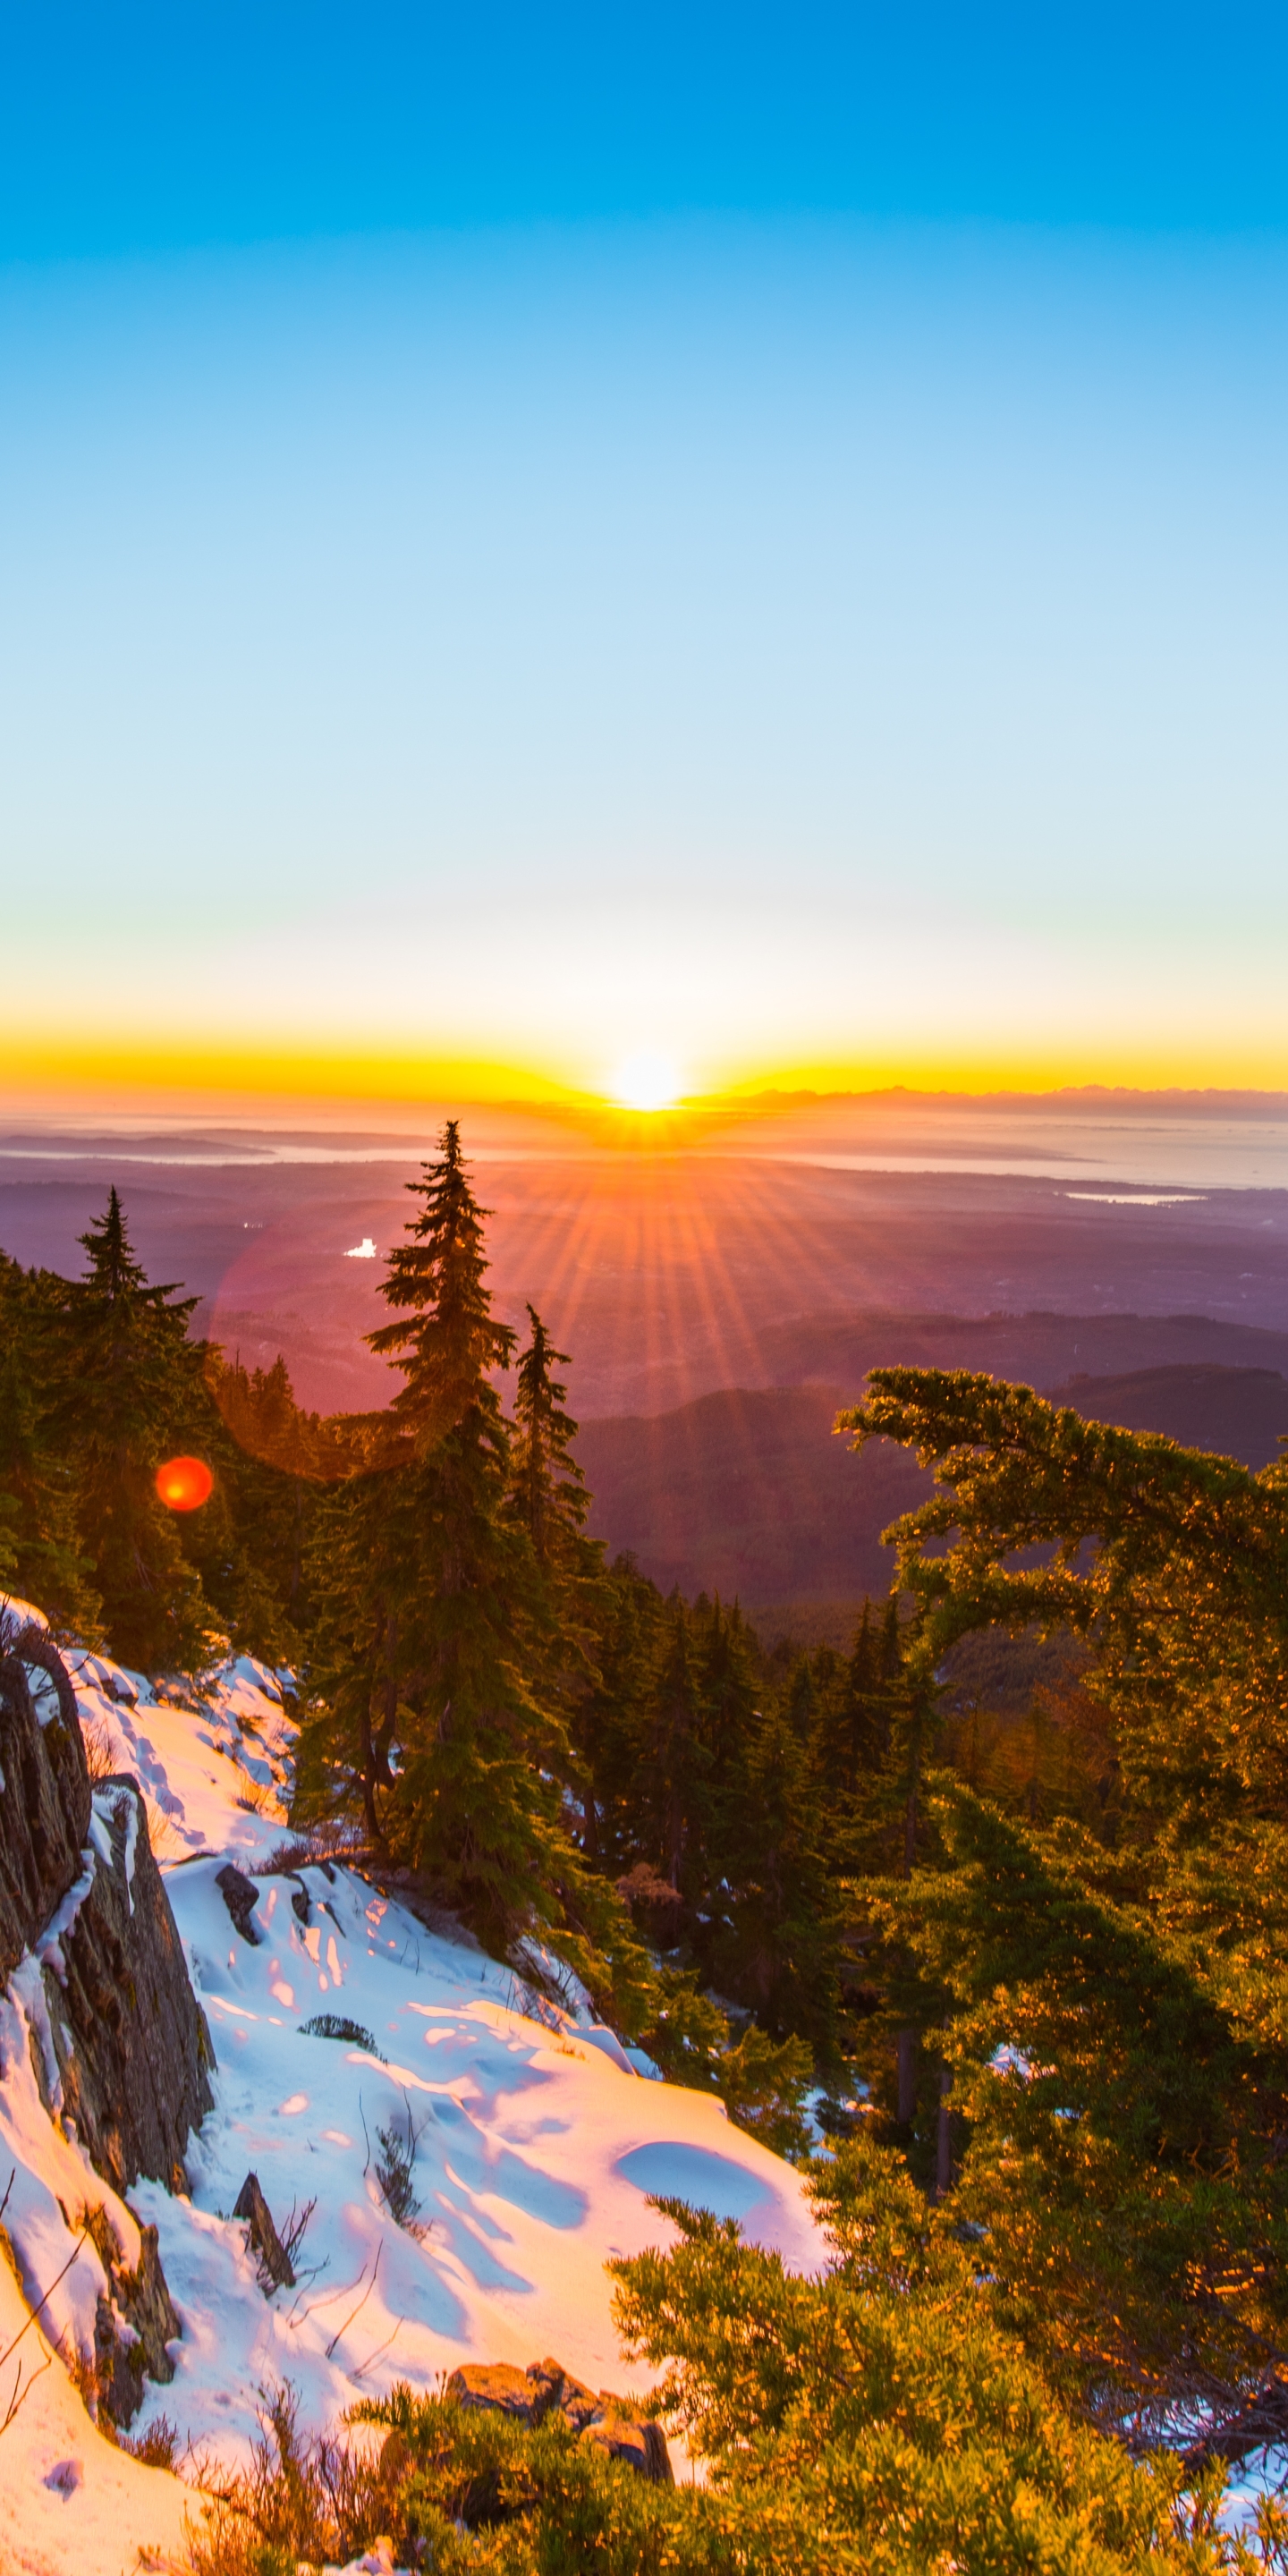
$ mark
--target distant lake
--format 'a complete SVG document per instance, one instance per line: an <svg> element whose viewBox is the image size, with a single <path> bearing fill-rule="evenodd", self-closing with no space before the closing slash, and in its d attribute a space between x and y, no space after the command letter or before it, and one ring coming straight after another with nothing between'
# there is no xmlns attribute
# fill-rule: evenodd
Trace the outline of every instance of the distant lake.
<svg viewBox="0 0 1288 2576"><path fill-rule="evenodd" d="M1105 1103L1087 1099L889 1100L801 1108L740 1129L734 1150L840 1169L927 1172L947 1170L1063 1180L1071 1195L1100 1194L1120 1182L1134 1198L1141 1192L1200 1194L1216 1189L1288 1189L1288 1105L1278 1098L1206 1110L1190 1096L1170 1102L1165 1095Z"/></svg>

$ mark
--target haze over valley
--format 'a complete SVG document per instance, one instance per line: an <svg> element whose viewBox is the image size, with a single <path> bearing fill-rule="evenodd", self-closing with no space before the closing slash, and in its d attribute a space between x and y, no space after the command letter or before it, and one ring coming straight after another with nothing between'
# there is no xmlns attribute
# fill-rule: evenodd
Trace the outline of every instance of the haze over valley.
<svg viewBox="0 0 1288 2576"><path fill-rule="evenodd" d="M681 1120L628 1142L568 1117L478 1110L472 1120L499 1313L520 1326L530 1297L571 1359L567 1383L592 1499L591 1530L669 1589L717 1591L770 1621L799 1605L830 1607L840 1637L861 1597L884 1592L891 1564L879 1534L925 1488L913 1461L876 1448L856 1462L831 1427L872 1366L897 1361L979 1369L1026 1382L1084 1409L1265 1464L1288 1425L1288 1104L1071 1101L841 1103ZM195 1324L252 1367L285 1355L299 1401L326 1414L387 1404L391 1374L362 1338L384 1319L377 1291L384 1252L403 1223L415 1146L398 1133L205 1131L195 1123L169 1133L89 1137L30 1129L0 1154L0 1241L20 1260L75 1270L78 1238L114 1177L152 1276L178 1279L201 1299Z"/></svg>

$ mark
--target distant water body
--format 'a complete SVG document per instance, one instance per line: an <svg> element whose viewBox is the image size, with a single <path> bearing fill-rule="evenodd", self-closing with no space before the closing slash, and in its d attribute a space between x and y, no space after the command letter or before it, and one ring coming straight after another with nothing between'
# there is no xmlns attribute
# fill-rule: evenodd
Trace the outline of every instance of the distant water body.
<svg viewBox="0 0 1288 2576"><path fill-rule="evenodd" d="M1069 1100L856 1102L796 1111L767 1121L763 1137L742 1139L740 1149L840 1169L922 1172L950 1171L1051 1179L1065 1184L1071 1197L1113 1197L1117 1184L1129 1198L1202 1196L1218 1190L1288 1190L1288 1101L1209 1109L1165 1095L1156 1101L1140 1094L1120 1102Z"/></svg>
<svg viewBox="0 0 1288 2576"><path fill-rule="evenodd" d="M1234 1190L1288 1190L1288 1095L1084 1092L984 1097L887 1092L842 1099L787 1099L661 1116L631 1129L632 1144L654 1142L664 1154L720 1155L854 1171L977 1174L1053 1180L1075 1198L1178 1200ZM119 1116L81 1127L67 1116L15 1118L5 1133L0 1103L0 1163L123 1163L244 1165L402 1163L433 1152L443 1115L460 1115L470 1156L483 1163L580 1160L621 1149L623 1130L594 1115L445 1103L401 1107L375 1130L346 1117L247 1117Z"/></svg>

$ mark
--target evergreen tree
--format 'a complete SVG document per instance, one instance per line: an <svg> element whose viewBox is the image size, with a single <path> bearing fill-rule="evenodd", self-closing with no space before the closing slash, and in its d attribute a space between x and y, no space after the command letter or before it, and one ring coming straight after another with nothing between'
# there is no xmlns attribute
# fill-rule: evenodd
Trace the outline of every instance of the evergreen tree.
<svg viewBox="0 0 1288 2576"><path fill-rule="evenodd" d="M640 1786L650 1819L651 1857L664 1878L690 1901L700 1901L706 1885L705 1838L711 1759L705 1742L700 1679L686 1607L677 1591L667 1603L663 1649L653 1694L646 1759Z"/></svg>
<svg viewBox="0 0 1288 2576"><path fill-rule="evenodd" d="M1068 1630L1092 1649L1085 1685L1115 1713L1127 1800L1142 1814L1174 1814L1187 1804L1205 1824L1252 1804L1262 1815L1288 1816L1288 1467L1281 1458L1256 1475L1233 1461L1091 1422L1032 1393L977 1374L908 1368L872 1371L867 1403L839 1419L862 1442L884 1436L914 1447L940 1480L936 1494L898 1525L898 1588L912 1596L925 1661L933 1667L957 1638L979 1628Z"/></svg>
<svg viewBox="0 0 1288 2576"><path fill-rule="evenodd" d="M712 1945L712 1971L719 1990L752 2009L763 2029L779 2039L792 2033L807 2038L829 2070L837 2071L841 1904L828 1870L826 1832L807 1756L790 1708L762 1715L745 1743L736 1779L725 1793L721 1850L727 1855L728 1879L719 1896Z"/></svg>
<svg viewBox="0 0 1288 2576"><path fill-rule="evenodd" d="M540 1569L529 1531L508 1508L513 1486L510 1437L491 1374L509 1363L515 1335L492 1317L482 1222L452 1121L444 1130L441 1158L409 1186L422 1203L381 1284L395 1317L369 1338L405 1379L384 1426L372 1426L371 1463L322 1516L315 1560L319 1600L317 1672L326 1706L311 1725L307 1760L319 1794L328 1716L360 1790L373 1837L419 1871L443 1901L460 1906L496 1948L511 1951L529 1935L550 1940L603 1992L605 1946L639 2019L645 2013L646 1966L611 1890L588 1880L564 1825L561 1791L572 1757L560 1716L539 1694L545 1649Z"/></svg>
<svg viewBox="0 0 1288 2576"><path fill-rule="evenodd" d="M935 1797L940 1854L885 1897L894 1935L943 1998L964 2157L954 2201L962 2219L986 2233L997 2294L1046 2368L1138 2443L1160 2435L1185 2411L1234 2419L1256 2406L1288 2432L1288 2181L1281 2156L1288 2059L1282 2016L1239 2010L1242 1977L1214 1980L1204 1961L1140 1895L1140 1865L1111 1860L1074 1827L1043 1834L947 1784ZM1241 1913L1226 1872L1208 1874L1207 1895Z"/></svg>
<svg viewBox="0 0 1288 2576"><path fill-rule="evenodd" d="M784 1714L798 1745L803 1748L811 1745L814 1741L819 1714L819 1697L809 1656L802 1654L799 1658L789 1684Z"/></svg>
<svg viewBox="0 0 1288 2576"><path fill-rule="evenodd" d="M25 1273L0 1255L0 1588L43 1608L58 1630L76 1630L92 1642L97 1639L99 1606L88 1580L85 1558L77 1537L75 1481L71 1451L52 1429L52 1415L58 1387L57 1315L63 1284L50 1274Z"/></svg>
<svg viewBox="0 0 1288 2576"><path fill-rule="evenodd" d="M205 1378L219 1422L215 1442L219 1473L212 1504L184 1534L186 1547L199 1569L205 1591L228 1628L233 1644L274 1663L299 1661L311 1615L303 1574L312 1528L325 1487L344 1478L364 1458L370 1439L360 1420L327 1423L296 1405L288 1367L280 1353L269 1369L250 1370L213 1349L207 1353Z"/></svg>
<svg viewBox="0 0 1288 2576"><path fill-rule="evenodd" d="M1085 1421L1021 1389L966 1372L878 1370L848 1428L913 1444L938 1471L940 1491L898 1526L898 1583L915 1605L905 1653L906 1713L891 1742L909 1777L903 1860L867 1900L887 1928L885 2012L937 2033L921 2057L953 2067L951 2096L940 2087L936 2177L970 2226L986 2227L997 2278L1048 2366L1071 2374L1086 2402L1142 2440L1186 2417L1229 2455L1288 2431L1288 2309L1282 2291L1288 2240L1282 2109L1288 2090L1275 1879L1288 1812L1284 1794L1288 1657L1288 1481L1279 1462L1257 1476L1229 1461ZM930 1772L934 1666L953 1640L981 1628L1027 1632L1035 1621L1087 1640L1083 1687L1108 1715L1122 1783L1112 1849L1070 1820L1045 1833L1029 1820L1032 1779L1016 1783L1009 1817ZM926 2120L918 2106L918 2153L926 2164Z"/></svg>
<svg viewBox="0 0 1288 2576"><path fill-rule="evenodd" d="M174 1518L156 1496L156 1468L202 1421L202 1346L187 1337L196 1298L179 1298L174 1285L150 1285L129 1241L118 1194L113 1185L103 1217L80 1240L89 1258L85 1275L65 1291L63 1318L67 1363L51 1426L75 1459L78 1532L112 1651L128 1664L143 1668L191 1669L204 1656L209 1617L198 1576L186 1559Z"/></svg>
<svg viewBox="0 0 1288 2576"><path fill-rule="evenodd" d="M731 1848L727 1809L729 1800L737 1797L749 1752L761 1722L756 1641L744 1622L737 1602L726 1614L717 1595L705 1620L695 1617L698 1642L698 1680L706 1764L702 1787L703 1833L709 1856L706 1883L709 1892L718 1876L737 1867L737 1855Z"/></svg>
<svg viewBox="0 0 1288 2576"><path fill-rule="evenodd" d="M615 1877L641 1861L655 1868L657 1844L641 1796L641 1781L650 1753L650 1719L665 1608L656 1586L640 1574L631 1557L618 1557L595 1590L592 1668L574 1704L572 1726L585 1787L583 1849L595 1864Z"/></svg>
<svg viewBox="0 0 1288 2576"><path fill-rule="evenodd" d="M393 1576L384 1517L388 1499L384 1476L360 1472L322 1494L311 1525L306 1577L317 1604L309 1650L309 1686L297 1751L294 1816L307 1824L329 1824L340 1819L351 1792L359 1799L368 1842L386 1856L400 1824L392 1806L398 1782L391 1761L399 1719L398 1616L391 1602Z"/></svg>
<svg viewBox="0 0 1288 2576"><path fill-rule="evenodd" d="M566 1410L566 1387L552 1372L570 1365L568 1355L555 1350L536 1310L529 1304L530 1340L517 1362L514 1425L511 1446L508 1512L527 1537L536 1574L532 1626L533 1668L541 1698L557 1711L571 1748L573 1716L595 1681L595 1623L603 1587L603 1546L584 1531L591 1500L572 1450L578 1426ZM589 1841L593 1843L593 1792L585 1766L574 1759L565 1770L565 1786L574 1787L587 1817Z"/></svg>
<svg viewBox="0 0 1288 2576"><path fill-rule="evenodd" d="M590 1500L582 1471L571 1453L578 1426L566 1410L566 1386L553 1376L554 1369L570 1366L569 1355L555 1349L537 1312L529 1303L530 1340L516 1367L515 1431L511 1454L512 1505L524 1524L538 1565L555 1581L575 1579L597 1570L602 1552L583 1536Z"/></svg>
<svg viewBox="0 0 1288 2576"><path fill-rule="evenodd" d="M492 1371L508 1368L517 1336L492 1316L483 1230L484 1211L474 1198L460 1146L458 1121L444 1127L440 1161L422 1166L423 1179L406 1185L425 1204L406 1226L407 1241L392 1248L379 1292L396 1312L390 1322L367 1337L372 1349L389 1358L405 1379L392 1408L396 1432L414 1441L419 1457L465 1426L489 1473L508 1466L508 1442Z"/></svg>

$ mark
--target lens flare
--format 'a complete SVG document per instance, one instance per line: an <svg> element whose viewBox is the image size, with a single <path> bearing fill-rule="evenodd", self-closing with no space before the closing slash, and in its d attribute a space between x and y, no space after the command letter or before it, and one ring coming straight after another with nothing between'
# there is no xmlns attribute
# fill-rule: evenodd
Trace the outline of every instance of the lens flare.
<svg viewBox="0 0 1288 2576"><path fill-rule="evenodd" d="M678 1095L680 1084L675 1064L661 1053L651 1050L641 1050L624 1061L613 1076L610 1088L612 1097L618 1105L640 1111L655 1111L672 1106Z"/></svg>
<svg viewBox="0 0 1288 2576"><path fill-rule="evenodd" d="M195 1510L207 1502L213 1487L213 1474L204 1462L192 1456L178 1456L163 1463L156 1471L155 1484L160 1499L172 1510L183 1512Z"/></svg>

